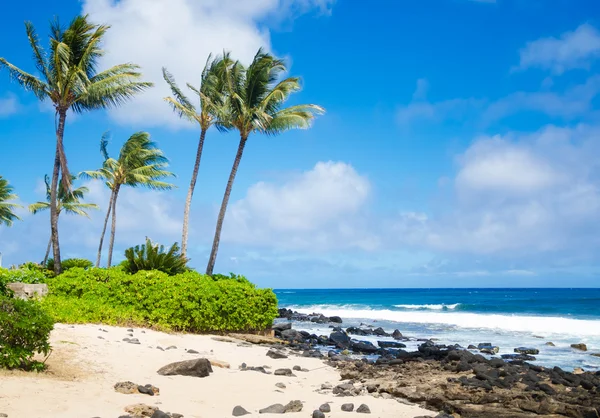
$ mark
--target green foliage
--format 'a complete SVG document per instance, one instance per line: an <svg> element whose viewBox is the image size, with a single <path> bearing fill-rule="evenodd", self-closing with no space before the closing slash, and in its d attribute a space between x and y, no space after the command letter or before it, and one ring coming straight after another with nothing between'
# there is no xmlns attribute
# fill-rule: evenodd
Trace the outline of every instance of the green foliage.
<svg viewBox="0 0 600 418"><path fill-rule="evenodd" d="M47 356L51 350L49 342L49 335L54 326L51 318L40 306L38 302L32 301L26 301L18 299L0 296L0 367L11 369L20 368L39 371L45 368L45 364L34 360L33 356L37 353Z"/></svg>
<svg viewBox="0 0 600 418"><path fill-rule="evenodd" d="M251 283L245 276L241 275L237 275L231 272L229 276L221 274L213 274L211 277L213 281L230 280L236 281L242 283L252 284Z"/></svg>
<svg viewBox="0 0 600 418"><path fill-rule="evenodd" d="M7 283L15 282L31 284L45 283L48 278L52 276L52 272L48 271L42 266L32 263L26 263L17 268L5 269L0 269L0 281Z"/></svg>
<svg viewBox="0 0 600 418"><path fill-rule="evenodd" d="M81 258L73 258L69 259L64 259L61 263L63 271L73 268L77 267L85 269L93 267L93 262L89 260ZM52 271L54 268L54 261L51 257L47 263L47 269Z"/></svg>
<svg viewBox="0 0 600 418"><path fill-rule="evenodd" d="M13 188L9 184L7 180L0 176L0 225L4 224L7 226L11 226L15 220L20 220L20 218L16 215L14 211L21 206L13 202L13 201L17 199L17 195L13 193Z"/></svg>
<svg viewBox="0 0 600 418"><path fill-rule="evenodd" d="M102 323L118 325L131 325L148 326L166 330L197 332L264 330L269 327L277 314L277 299L271 289L258 289L252 284L239 276L215 280L207 276L191 271L171 276L161 271L139 271L134 274L128 274L119 267L107 269L92 268L87 270L72 268L49 282L50 294L41 301L57 322L74 323Z"/></svg>
<svg viewBox="0 0 600 418"><path fill-rule="evenodd" d="M129 248L125 250L125 255L126 259L122 264L123 269L127 272L132 274L142 270L157 270L172 275L183 273L188 270L186 266L189 259L181 257L180 249L177 243L173 244L166 253L163 245L153 244L148 237L145 244Z"/></svg>

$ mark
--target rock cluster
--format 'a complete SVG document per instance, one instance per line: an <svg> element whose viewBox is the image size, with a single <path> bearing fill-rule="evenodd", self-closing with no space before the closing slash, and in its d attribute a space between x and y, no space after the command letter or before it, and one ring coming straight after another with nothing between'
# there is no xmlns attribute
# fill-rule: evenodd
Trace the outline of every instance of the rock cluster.
<svg viewBox="0 0 600 418"><path fill-rule="evenodd" d="M339 368L342 378L351 382L333 388L340 394L354 395L358 387L376 396L395 397L421 404L428 408L467 418L495 417L500 418L523 418L535 415L560 416L583 418L600 416L600 373L583 372L576 374L564 371L557 367L550 369L530 364L522 360L507 362L498 358L488 359L481 355L452 346L435 345L431 341L420 345L417 352L403 352L395 358L380 358L376 363L363 360L329 362Z"/></svg>

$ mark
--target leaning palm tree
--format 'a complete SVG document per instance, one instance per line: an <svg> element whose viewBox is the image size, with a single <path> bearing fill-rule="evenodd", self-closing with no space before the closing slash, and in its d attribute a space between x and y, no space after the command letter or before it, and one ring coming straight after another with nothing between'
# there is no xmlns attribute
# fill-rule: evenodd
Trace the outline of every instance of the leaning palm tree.
<svg viewBox="0 0 600 418"><path fill-rule="evenodd" d="M17 197L17 195L13 193L13 188L9 184L7 180L0 176L0 225L12 226L13 222L20 219L14 212L15 208L20 208L21 206L13 202Z"/></svg>
<svg viewBox="0 0 600 418"><path fill-rule="evenodd" d="M12 78L26 90L31 91L42 101L50 100L55 108L56 150L51 185L50 214L55 274L61 273L60 253L58 229L58 203L57 199L59 175L61 171L67 191L71 189L69 171L63 143L66 116L69 110L78 113L98 109L105 109L118 106L140 92L152 86L152 83L140 81L141 75L138 66L130 63L120 64L97 73L97 62L104 54L100 43L110 26L91 24L86 16L78 16L72 20L68 28L63 28L56 19L50 26L50 46L48 55L41 46L33 24L25 22L27 36L32 49L35 66L40 77L29 73L10 63L5 58L0 58L0 69L6 68Z"/></svg>
<svg viewBox="0 0 600 418"><path fill-rule="evenodd" d="M65 182L61 179L58 186L57 201L57 216L59 216L63 211L68 214L83 216L89 218L87 211L91 209L99 209L98 205L91 203L82 203L81 201L90 190L85 186L73 189L69 192L65 186ZM29 211L34 215L43 211L50 209L51 191L50 181L48 175L43 178L46 186L46 202L40 201L29 205ZM50 237L44 259L42 265L47 265L48 259L52 244L52 237ZM71 184L78 178L75 176L71 176Z"/></svg>
<svg viewBox="0 0 600 418"><path fill-rule="evenodd" d="M223 104L223 78L219 76L224 65L228 65L230 61L228 54L224 54L224 56L213 59L210 54L202 72L199 89L187 82L188 88L193 92L196 105L182 91L166 68L163 68L163 76L172 91L173 96L164 98L179 116L193 123L198 123L200 127L200 135L195 162L185 204L182 233L181 250L181 257L186 259L190 208L200 166L206 132L218 119L216 115Z"/></svg>
<svg viewBox="0 0 600 418"><path fill-rule="evenodd" d="M280 80L280 75L286 71L285 63L260 49L247 69L238 62L225 67L223 74L227 97L227 102L225 108L221 113L220 126L236 129L240 135L240 142L227 184L219 213L211 252L206 271L206 275L212 275L217 255L223 223L232 188L245 146L250 134L254 132L270 135L275 135L291 129L308 129L316 115L324 113L324 109L318 105L310 104L297 105L284 108L283 104L292 92L300 91L300 80L296 77L291 77Z"/></svg>
<svg viewBox="0 0 600 418"><path fill-rule="evenodd" d="M111 266L116 228L116 212L118 196L122 186L150 188L156 190L169 190L175 186L160 180L175 175L167 170L168 161L161 150L156 147L156 143L150 140L150 135L146 132L136 132L124 144L117 159L110 158L107 151L108 137L105 133L101 140L101 152L104 158L103 166L97 171L82 171L81 175L85 177L104 180L111 192L108 208L101 236L96 265L99 267L104 238L108 222L112 215L111 232L109 246L107 267Z"/></svg>

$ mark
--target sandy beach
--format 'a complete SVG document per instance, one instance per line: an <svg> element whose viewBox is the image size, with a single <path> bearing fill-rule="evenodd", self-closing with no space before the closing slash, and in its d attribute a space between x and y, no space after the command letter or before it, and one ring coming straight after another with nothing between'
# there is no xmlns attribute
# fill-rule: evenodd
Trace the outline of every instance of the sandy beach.
<svg viewBox="0 0 600 418"><path fill-rule="evenodd" d="M139 345L122 341L130 334L126 328L92 325L70 325L57 324L51 336L53 352L48 361L48 371L42 374L2 371L0 375L0 411L9 417L114 418L126 414L124 408L129 405L140 403L159 407L162 411L181 414L186 418L220 418L232 416L233 407L239 404L254 415L261 409L276 403L286 404L295 399L303 402L302 412L284 414L290 417L307 417L323 403L331 402L331 412L325 415L331 417L352 416L340 410L342 403L367 404L373 417L388 418L410 418L421 415L437 415L417 406L404 405L392 399L374 398L370 396L336 397L331 392L319 393L322 384L328 382L334 386L340 383L340 373L317 359L292 356L286 359L273 359L265 355L269 347L218 341L207 335L168 334L150 330L134 329L132 334L141 341ZM166 364L201 357L228 363L230 368L213 367L214 372L207 378L157 375L157 370ZM160 389L160 396L117 393L112 386L121 381L131 381L142 385L150 383ZM310 371L295 373L297 377L285 377L238 369L242 363L252 366L268 366L270 371L280 368L290 368L297 365ZM176 349L161 351L158 347L176 346ZM284 382L286 389L280 389L274 384ZM186 350L198 350L198 354L187 354Z"/></svg>

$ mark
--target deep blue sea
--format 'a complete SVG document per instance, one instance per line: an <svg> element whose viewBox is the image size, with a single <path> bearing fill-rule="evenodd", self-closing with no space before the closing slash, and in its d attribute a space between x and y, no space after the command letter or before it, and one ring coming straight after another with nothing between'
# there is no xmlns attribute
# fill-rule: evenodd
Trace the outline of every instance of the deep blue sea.
<svg viewBox="0 0 600 418"><path fill-rule="evenodd" d="M417 338L437 338L439 343L468 345L489 342L500 347L500 354L513 353L514 347L525 346L538 348L540 352L535 363L547 366L558 366L568 369L579 367L589 370L600 370L600 358L590 354L600 352L600 289L317 289L282 289L275 291L279 300L279 306L293 309L303 313L322 313L327 316L338 315L344 319L344 327L363 323L382 327L390 332L397 328L406 336ZM309 323L297 323L295 328L329 336L329 326ZM581 352L570 348L570 343L587 343L588 352ZM409 347L416 349L418 344L415 340ZM545 342L553 342L556 347L548 346ZM359 337L368 340L376 340L370 337Z"/></svg>

